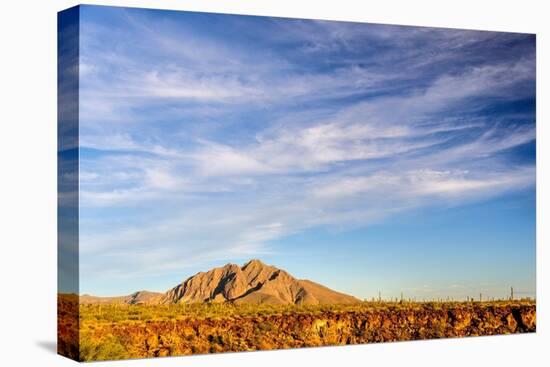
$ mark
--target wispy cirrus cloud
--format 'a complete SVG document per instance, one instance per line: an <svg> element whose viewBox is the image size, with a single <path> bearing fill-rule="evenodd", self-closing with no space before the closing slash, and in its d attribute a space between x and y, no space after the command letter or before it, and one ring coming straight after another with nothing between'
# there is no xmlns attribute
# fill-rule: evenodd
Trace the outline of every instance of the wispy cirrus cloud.
<svg viewBox="0 0 550 367"><path fill-rule="evenodd" d="M138 11L117 10L112 13L119 23L114 29L92 15L83 17L82 61L81 151L82 250L89 255L81 269L101 279L107 275L128 278L138 276L170 274L178 269L284 251L271 245L273 241L317 227L364 227L400 213L428 207L470 203L531 188L535 182L534 159L520 151L535 142L534 110L529 103L534 99L535 60L532 39L529 35L292 20L214 16L222 27L215 22L205 30L201 16L175 15L159 19ZM517 44L518 53L507 51L508 44ZM117 263L121 264L115 273L107 271Z"/></svg>

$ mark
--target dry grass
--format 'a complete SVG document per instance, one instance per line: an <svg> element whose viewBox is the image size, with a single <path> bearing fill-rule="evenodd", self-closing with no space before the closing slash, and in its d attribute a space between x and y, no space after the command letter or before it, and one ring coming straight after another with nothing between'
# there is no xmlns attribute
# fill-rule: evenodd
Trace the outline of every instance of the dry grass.
<svg viewBox="0 0 550 367"><path fill-rule="evenodd" d="M354 305L278 306L266 305L199 304L191 305L80 305L79 312L80 342L78 359L86 361L166 356L235 351L244 351L382 342L514 333L534 332L536 328L536 307L534 301L519 301L467 302L365 302Z"/></svg>

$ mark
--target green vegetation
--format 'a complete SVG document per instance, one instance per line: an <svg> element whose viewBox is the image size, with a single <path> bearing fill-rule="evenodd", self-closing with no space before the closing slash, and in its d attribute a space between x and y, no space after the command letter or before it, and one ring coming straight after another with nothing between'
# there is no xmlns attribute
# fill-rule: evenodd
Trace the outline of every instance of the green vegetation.
<svg viewBox="0 0 550 367"><path fill-rule="evenodd" d="M502 300L482 302L467 301L463 302L439 302L435 301L423 302L397 301L393 302L383 301L367 301L356 304L342 305L281 305L259 304L241 304L237 305L229 303L183 304L155 305L140 304L132 305L122 303L118 304L92 304L80 305L80 317L83 322L92 320L97 322L144 321L162 321L195 319L199 320L212 319L227 319L233 316L248 317L276 315L280 316L302 314L314 315L329 312L335 313L369 311L383 311L418 310L428 307L437 310L474 305L481 307L492 305L529 305L535 302L526 299L517 301Z"/></svg>

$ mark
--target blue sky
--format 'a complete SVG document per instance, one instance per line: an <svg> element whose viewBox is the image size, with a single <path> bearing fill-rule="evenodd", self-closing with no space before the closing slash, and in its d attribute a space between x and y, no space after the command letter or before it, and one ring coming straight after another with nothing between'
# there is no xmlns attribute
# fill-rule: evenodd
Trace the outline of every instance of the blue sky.
<svg viewBox="0 0 550 367"><path fill-rule="evenodd" d="M80 18L80 292L101 295L127 294L140 289L164 291L199 271L230 262L241 263L256 257L290 272L362 298L377 296L379 289L385 297L452 298L506 296L513 285L518 295L535 296L535 39L534 35L322 21L84 6Z"/></svg>

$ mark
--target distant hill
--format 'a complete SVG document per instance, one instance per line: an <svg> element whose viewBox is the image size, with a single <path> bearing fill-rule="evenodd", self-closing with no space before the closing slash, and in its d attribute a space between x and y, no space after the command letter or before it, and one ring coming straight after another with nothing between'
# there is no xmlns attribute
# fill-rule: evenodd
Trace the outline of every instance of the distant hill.
<svg viewBox="0 0 550 367"><path fill-rule="evenodd" d="M200 272L164 293L156 293L143 291L120 297L96 297L87 295L81 296L81 303L114 303L118 302L132 304L138 303L161 304L220 302L266 304L295 304L299 305L318 304L347 304L360 302L357 298L330 289L326 287L308 280L301 280L295 278L285 271L255 259L248 262L242 266L234 264L228 264L222 267L214 268L206 272Z"/></svg>
<svg viewBox="0 0 550 367"><path fill-rule="evenodd" d="M101 297L89 295L85 294L80 296L80 304L104 304L119 303L132 304L155 303L163 294L163 293L144 291L138 291L126 296L105 297Z"/></svg>

